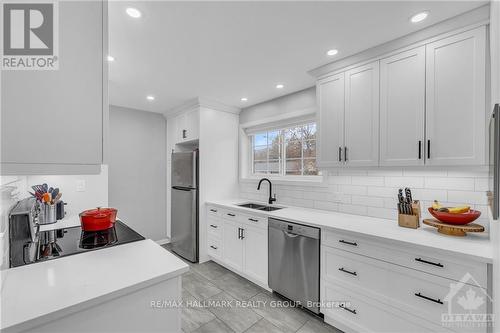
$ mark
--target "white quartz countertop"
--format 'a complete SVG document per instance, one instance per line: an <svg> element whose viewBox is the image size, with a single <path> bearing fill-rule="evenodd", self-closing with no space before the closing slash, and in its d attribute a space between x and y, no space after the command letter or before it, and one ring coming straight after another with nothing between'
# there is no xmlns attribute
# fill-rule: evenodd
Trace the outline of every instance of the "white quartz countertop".
<svg viewBox="0 0 500 333"><path fill-rule="evenodd" d="M147 239L89 252L38 263L31 264L2 271L0 328L3 332L24 330L47 322L134 291L180 275L188 270L189 266L181 260L151 240Z"/></svg>
<svg viewBox="0 0 500 333"><path fill-rule="evenodd" d="M298 223L319 227L323 229L345 231L358 233L368 237L383 238L388 243L403 243L437 249L461 254L473 260L492 264L493 256L493 248L488 233L469 233L464 237L449 236L438 233L437 229L421 223L421 227L417 229L399 227L397 221L385 219L305 208L279 205L273 205L287 208L270 212L266 212L237 206L242 203L255 202L244 199L235 199L231 200L210 201L209 204L243 212L253 215L267 216Z"/></svg>

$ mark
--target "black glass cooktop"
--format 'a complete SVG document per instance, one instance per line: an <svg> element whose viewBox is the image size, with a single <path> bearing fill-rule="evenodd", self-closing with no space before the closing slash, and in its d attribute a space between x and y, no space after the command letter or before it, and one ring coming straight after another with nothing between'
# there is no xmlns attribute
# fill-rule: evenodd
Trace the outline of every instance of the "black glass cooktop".
<svg viewBox="0 0 500 333"><path fill-rule="evenodd" d="M40 232L39 236L38 253L36 257L35 262L43 261L104 248L132 242L145 239L144 237L130 228L121 221L117 220L113 227L107 230L90 232L83 231L80 227L74 227Z"/></svg>

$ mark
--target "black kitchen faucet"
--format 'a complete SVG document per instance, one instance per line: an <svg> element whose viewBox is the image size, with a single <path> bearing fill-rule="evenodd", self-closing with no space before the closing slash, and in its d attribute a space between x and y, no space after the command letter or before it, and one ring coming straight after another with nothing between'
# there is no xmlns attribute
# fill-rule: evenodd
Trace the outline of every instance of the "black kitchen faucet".
<svg viewBox="0 0 500 333"><path fill-rule="evenodd" d="M258 190L260 190L261 185L263 181L267 181L269 184L269 196L268 203L271 204L275 201L276 201L276 196L273 197L272 194L272 185L271 181L267 178L262 178L259 182L257 189Z"/></svg>

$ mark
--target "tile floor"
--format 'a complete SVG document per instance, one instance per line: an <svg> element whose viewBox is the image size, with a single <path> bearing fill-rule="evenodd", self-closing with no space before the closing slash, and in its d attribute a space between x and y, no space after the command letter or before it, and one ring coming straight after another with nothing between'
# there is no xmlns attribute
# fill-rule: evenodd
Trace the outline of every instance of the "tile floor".
<svg viewBox="0 0 500 333"><path fill-rule="evenodd" d="M191 270L182 276L182 293L183 301L193 305L199 304L203 301L205 305L212 303L234 305L236 301L251 301L259 306L248 307L224 306L217 306L209 305L205 307L197 306L183 307L182 318L182 328L184 333L207 333L211 332L234 333L268 333L339 333L340 331L326 324L322 320L299 308L284 307L278 308L269 306L271 301L284 301L282 299L212 261L201 264L189 263ZM169 250L169 246L165 245L165 249Z"/></svg>

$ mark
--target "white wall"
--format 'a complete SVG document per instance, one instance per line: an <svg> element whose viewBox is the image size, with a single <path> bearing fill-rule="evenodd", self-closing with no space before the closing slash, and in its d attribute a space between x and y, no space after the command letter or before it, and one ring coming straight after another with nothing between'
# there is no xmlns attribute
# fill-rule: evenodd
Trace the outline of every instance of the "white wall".
<svg viewBox="0 0 500 333"><path fill-rule="evenodd" d="M167 236L166 203L166 176L167 172L166 163L166 121L163 115L154 113L114 106L110 106L110 127L108 160L109 164L109 205L118 209L118 214L125 223L146 237L158 241L164 240Z"/></svg>
<svg viewBox="0 0 500 333"><path fill-rule="evenodd" d="M67 216L72 215L77 215L84 210L91 209L98 207L108 207L108 166L102 164L100 174L94 175L51 175L49 176L43 175L26 176L27 190L21 195L26 198L29 194L26 191L32 191L31 186L37 184L41 184L45 183L54 188L58 187L62 195L61 200L67 203L65 210ZM85 191L77 191L77 182L85 182Z"/></svg>

